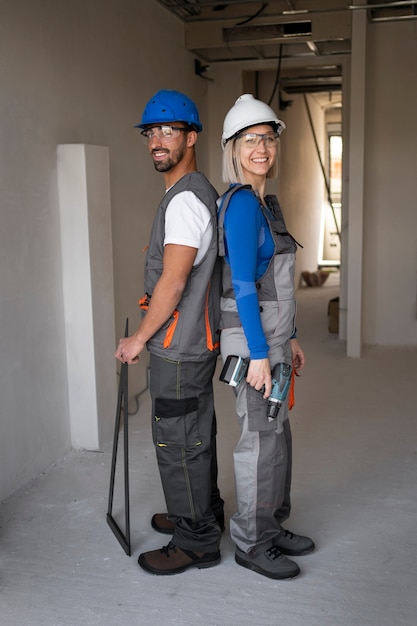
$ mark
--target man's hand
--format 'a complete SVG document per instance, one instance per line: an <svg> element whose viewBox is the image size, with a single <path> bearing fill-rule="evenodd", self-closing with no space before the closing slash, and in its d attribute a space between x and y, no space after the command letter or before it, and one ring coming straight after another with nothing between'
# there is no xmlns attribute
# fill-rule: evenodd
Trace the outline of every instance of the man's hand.
<svg viewBox="0 0 417 626"><path fill-rule="evenodd" d="M140 342L135 333L131 336L120 339L117 350L116 351L115 356L121 363L134 364L139 361L139 355L143 348L144 344Z"/></svg>

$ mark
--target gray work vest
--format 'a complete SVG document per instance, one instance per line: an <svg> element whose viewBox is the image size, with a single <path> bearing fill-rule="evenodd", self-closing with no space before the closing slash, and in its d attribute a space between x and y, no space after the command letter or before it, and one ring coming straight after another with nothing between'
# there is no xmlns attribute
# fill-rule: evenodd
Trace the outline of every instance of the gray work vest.
<svg viewBox="0 0 417 626"><path fill-rule="evenodd" d="M162 273L165 235L165 213L170 200L177 194L184 191L191 191L203 202L210 212L213 231L211 243L203 259L193 267L180 301L172 316L147 343L148 350L155 355L177 361L192 361L209 358L218 353L219 347L219 315L221 280L221 266L217 254L217 232L216 207L217 192L202 173L192 172L183 177L167 191L157 210L151 233L145 268L145 287L146 295L140 302L141 308L146 311L155 286Z"/></svg>
<svg viewBox="0 0 417 626"><path fill-rule="evenodd" d="M274 244L275 250L265 273L256 282L262 324L266 338L273 336L275 341L284 343L292 336L295 329L295 317L296 311L294 277L295 269L295 255L297 243L292 236L288 233L278 200L275 195L266 195L264 207L259 199L259 205L267 221ZM219 208L218 216L219 254L223 259L222 272L223 276L222 281L221 315L220 328L223 329L241 326L233 287L230 267L225 258L224 222L225 216L231 197L242 189L252 190L258 199L258 195L252 189L250 185L234 185L217 200Z"/></svg>

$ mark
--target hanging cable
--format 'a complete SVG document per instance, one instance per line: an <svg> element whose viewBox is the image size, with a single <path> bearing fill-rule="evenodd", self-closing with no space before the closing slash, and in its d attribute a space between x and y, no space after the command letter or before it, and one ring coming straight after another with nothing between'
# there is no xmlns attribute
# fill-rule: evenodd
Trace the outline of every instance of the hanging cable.
<svg viewBox="0 0 417 626"><path fill-rule="evenodd" d="M260 15L268 5L268 3L266 2L264 3L263 3L259 10L253 15L242 21L235 24L235 28L237 26L241 26L247 23L248 23Z"/></svg>
<svg viewBox="0 0 417 626"><path fill-rule="evenodd" d="M226 30L230 30L230 33L232 33L234 29L250 22L260 15L268 6L268 2L264 2L259 9L255 13L244 20L235 24L230 29L226 29L225 34L225 42L228 48L229 48L229 36Z"/></svg>

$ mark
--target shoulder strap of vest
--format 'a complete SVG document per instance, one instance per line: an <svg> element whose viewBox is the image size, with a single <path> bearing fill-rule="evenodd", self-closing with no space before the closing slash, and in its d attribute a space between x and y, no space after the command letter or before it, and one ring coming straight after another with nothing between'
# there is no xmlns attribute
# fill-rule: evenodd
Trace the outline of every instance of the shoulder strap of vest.
<svg viewBox="0 0 417 626"><path fill-rule="evenodd" d="M224 236L224 222L226 211L230 202L231 198L238 190L243 189L252 189L251 185L236 184L230 187L223 195L219 197L217 201L218 211L218 253L220 257L224 257L226 253L225 251Z"/></svg>

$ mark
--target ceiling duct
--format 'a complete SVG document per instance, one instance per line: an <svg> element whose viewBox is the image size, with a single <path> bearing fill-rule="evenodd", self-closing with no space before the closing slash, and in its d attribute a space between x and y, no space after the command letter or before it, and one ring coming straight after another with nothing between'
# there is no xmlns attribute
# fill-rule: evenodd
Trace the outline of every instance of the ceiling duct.
<svg viewBox="0 0 417 626"><path fill-rule="evenodd" d="M382 2L375 0L371 0L367 5L350 5L349 10L367 10L368 16L370 22L399 21L408 20L413 20L417 19L417 0L402 0Z"/></svg>
<svg viewBox="0 0 417 626"><path fill-rule="evenodd" d="M186 40L186 48L191 51L201 51L205 48L207 54L209 50L224 48L225 44L234 48L238 46L269 45L273 43L290 43L299 41L305 43L309 39L316 43L333 41L338 42L350 39L351 33L351 12L316 13L309 18L305 17L296 19L287 15L281 16L258 17L247 24L239 24L234 20L210 21L187 23L185 28Z"/></svg>
<svg viewBox="0 0 417 626"><path fill-rule="evenodd" d="M312 35L312 23L308 20L304 21L288 22L277 24L271 24L252 26L236 26L223 29L223 41L230 43L236 41L243 42L259 41L266 42L271 39L275 41L279 39L308 37Z"/></svg>
<svg viewBox="0 0 417 626"><path fill-rule="evenodd" d="M326 77L315 76L310 79L299 80L283 78L281 82L282 91L289 95L303 93L322 93L339 92L342 87L341 77L330 78Z"/></svg>
<svg viewBox="0 0 417 626"><path fill-rule="evenodd" d="M294 59L343 56L350 54L352 13L348 0L317 0L317 4L306 0L272 0L266 1L250 0L154 0L184 22L185 48L196 56L203 65L236 61L245 62L249 61L262 62L275 61L278 57L279 45L285 44L285 59Z"/></svg>

